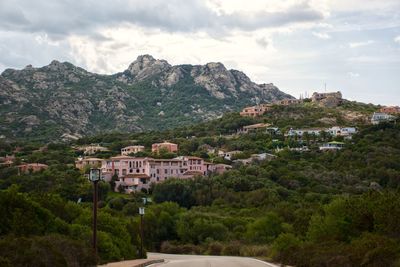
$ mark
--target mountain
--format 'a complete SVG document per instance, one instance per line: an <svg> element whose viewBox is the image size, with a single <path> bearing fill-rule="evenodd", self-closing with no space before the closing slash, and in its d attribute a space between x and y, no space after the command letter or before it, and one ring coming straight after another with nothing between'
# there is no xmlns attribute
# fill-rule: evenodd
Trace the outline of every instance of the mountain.
<svg viewBox="0 0 400 267"><path fill-rule="evenodd" d="M73 138L77 136L112 131L137 131L165 129L215 118L226 112L239 110L245 106L254 104L257 99L262 102L266 102L293 97L282 92L272 84L255 84L242 72L235 70L228 70L222 63L209 63L205 65L182 65L172 66L167 61L155 59L149 55L141 55L125 71L111 75L102 75L89 72L68 62L52 61L49 65L39 68L35 68L29 65L21 70L7 69L0 76L0 136L30 138L44 140L60 138Z"/></svg>

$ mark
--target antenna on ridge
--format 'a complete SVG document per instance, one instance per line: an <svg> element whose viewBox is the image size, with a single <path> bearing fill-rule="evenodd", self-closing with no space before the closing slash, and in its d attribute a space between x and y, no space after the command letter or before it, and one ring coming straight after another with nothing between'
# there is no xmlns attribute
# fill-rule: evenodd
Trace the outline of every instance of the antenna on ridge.
<svg viewBox="0 0 400 267"><path fill-rule="evenodd" d="M326 81L325 84L325 93L327 90Z"/></svg>

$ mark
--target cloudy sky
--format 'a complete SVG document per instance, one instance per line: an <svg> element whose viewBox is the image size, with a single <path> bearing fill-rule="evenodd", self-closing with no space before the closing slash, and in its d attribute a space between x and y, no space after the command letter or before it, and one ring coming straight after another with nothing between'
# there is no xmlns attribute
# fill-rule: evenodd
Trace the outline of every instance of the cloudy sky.
<svg viewBox="0 0 400 267"><path fill-rule="evenodd" d="M226 67L241 70L258 83L274 83L282 90L298 97L306 92L323 91L326 83L328 91L341 90L345 98L379 104L400 105L400 0L199 0L59 0L55 1L41 0L0 0L0 72L7 68L22 68L29 64L37 67L49 64L52 60L67 61L93 72L109 74L122 71L140 54L150 54L159 59L165 59L172 64L204 64L208 62L222 62Z"/></svg>

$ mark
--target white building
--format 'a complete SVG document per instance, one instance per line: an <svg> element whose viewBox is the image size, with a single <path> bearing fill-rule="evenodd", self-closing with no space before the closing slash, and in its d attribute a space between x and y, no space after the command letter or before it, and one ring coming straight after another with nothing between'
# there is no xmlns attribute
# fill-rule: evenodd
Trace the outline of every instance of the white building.
<svg viewBox="0 0 400 267"><path fill-rule="evenodd" d="M128 155L132 153L136 153L142 151L146 150L145 149L145 147L140 145L136 145L132 146L128 146L121 149L121 155L125 155L124 156Z"/></svg>
<svg viewBox="0 0 400 267"><path fill-rule="evenodd" d="M371 119L371 123L375 125L376 125L382 122L392 121L396 118L392 115L390 115L386 113L383 113L375 112L372 117Z"/></svg>
<svg viewBox="0 0 400 267"><path fill-rule="evenodd" d="M324 129L290 129L286 135L287 136L297 136L301 137L306 133L311 136L314 135L318 137L323 130Z"/></svg>

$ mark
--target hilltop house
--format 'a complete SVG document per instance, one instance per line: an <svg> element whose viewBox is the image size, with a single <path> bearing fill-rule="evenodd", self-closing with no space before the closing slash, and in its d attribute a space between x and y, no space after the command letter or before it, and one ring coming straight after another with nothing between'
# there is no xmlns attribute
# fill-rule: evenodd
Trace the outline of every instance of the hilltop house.
<svg viewBox="0 0 400 267"><path fill-rule="evenodd" d="M387 114L388 113L381 113L375 112L372 117L371 119L371 123L375 125L376 125L382 122L393 121L395 120L395 116Z"/></svg>
<svg viewBox="0 0 400 267"><path fill-rule="evenodd" d="M400 107L398 106L392 106L388 107L383 107L380 109L380 113L384 113L391 114L395 115L400 114Z"/></svg>
<svg viewBox="0 0 400 267"><path fill-rule="evenodd" d="M246 117L257 117L263 115L263 114L271 109L271 105L269 104L260 104L258 105L244 108L240 114L241 116Z"/></svg>
<svg viewBox="0 0 400 267"><path fill-rule="evenodd" d="M158 143L152 144L152 152L157 153L164 149L169 152L177 152L178 150L178 145L173 143L168 142L164 142L162 143Z"/></svg>
<svg viewBox="0 0 400 267"><path fill-rule="evenodd" d="M304 101L300 99L292 99L288 98L288 99L279 100L274 102L275 105L287 106L292 105L300 104Z"/></svg>
<svg viewBox="0 0 400 267"><path fill-rule="evenodd" d="M134 145L132 146L128 146L121 149L121 155L128 155L132 153L135 153L140 152L145 150L145 147L141 145Z"/></svg>
<svg viewBox="0 0 400 267"><path fill-rule="evenodd" d="M335 92L322 93L314 92L311 98L312 102L316 102L323 106L330 107L335 107L339 105L343 102L342 93L339 91Z"/></svg>

